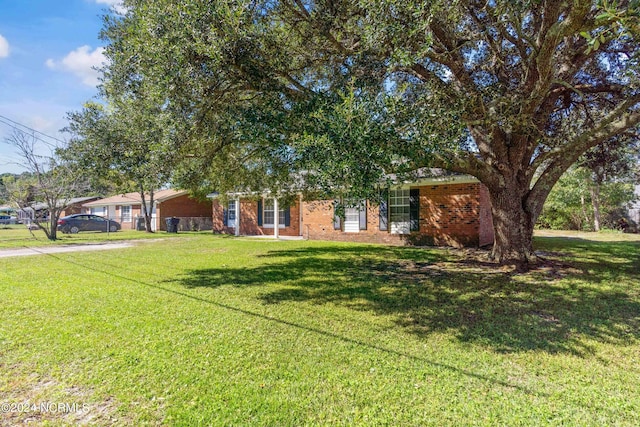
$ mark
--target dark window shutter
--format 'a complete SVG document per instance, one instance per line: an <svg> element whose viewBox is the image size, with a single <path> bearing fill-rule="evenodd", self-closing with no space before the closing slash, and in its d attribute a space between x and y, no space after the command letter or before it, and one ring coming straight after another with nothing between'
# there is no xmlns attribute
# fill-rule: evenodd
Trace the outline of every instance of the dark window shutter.
<svg viewBox="0 0 640 427"><path fill-rule="evenodd" d="M224 208L223 209L223 225L226 226L228 225L228 209Z"/></svg>
<svg viewBox="0 0 640 427"><path fill-rule="evenodd" d="M340 201L336 200L334 202L334 230L341 230L341 219L339 215L337 214L336 209L336 208Z"/></svg>
<svg viewBox="0 0 640 427"><path fill-rule="evenodd" d="M261 199L259 199L257 205L257 220L258 226L262 226L263 224L263 200Z"/></svg>
<svg viewBox="0 0 640 427"><path fill-rule="evenodd" d="M384 231L388 231L388 190L383 190L380 195L379 208L379 230Z"/></svg>
<svg viewBox="0 0 640 427"><path fill-rule="evenodd" d="M419 231L419 204L420 206L419 197L419 189L410 189L410 231Z"/></svg>
<svg viewBox="0 0 640 427"><path fill-rule="evenodd" d="M291 217L290 207L287 207L285 211L284 209L284 215L285 227L290 227Z"/></svg>
<svg viewBox="0 0 640 427"><path fill-rule="evenodd" d="M365 199L360 205L359 208L359 229L362 230L366 230L367 228L367 203Z"/></svg>

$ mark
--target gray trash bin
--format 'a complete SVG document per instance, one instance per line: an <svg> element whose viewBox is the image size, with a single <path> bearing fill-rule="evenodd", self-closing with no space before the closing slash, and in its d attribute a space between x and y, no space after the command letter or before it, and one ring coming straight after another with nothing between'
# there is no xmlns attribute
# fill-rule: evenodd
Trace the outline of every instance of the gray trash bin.
<svg viewBox="0 0 640 427"><path fill-rule="evenodd" d="M166 229L168 233L177 233L178 231L178 227L180 220L180 219L175 217L165 218L166 225Z"/></svg>

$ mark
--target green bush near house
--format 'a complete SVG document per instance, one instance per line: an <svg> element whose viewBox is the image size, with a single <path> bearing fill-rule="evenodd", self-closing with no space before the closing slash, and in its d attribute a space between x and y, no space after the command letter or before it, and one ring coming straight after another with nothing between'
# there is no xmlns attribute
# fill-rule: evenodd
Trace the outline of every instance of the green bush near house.
<svg viewBox="0 0 640 427"><path fill-rule="evenodd" d="M207 232L147 243L123 250L0 259L0 404L54 402L85 404L86 411L38 413L38 422L59 425L78 423L102 425L543 425L640 425L640 365L640 237L615 233L562 237L537 237L536 244L549 263L523 275L486 263L481 252L324 242L255 240L214 236ZM3 423L18 424L34 414L11 412L0 415Z"/></svg>

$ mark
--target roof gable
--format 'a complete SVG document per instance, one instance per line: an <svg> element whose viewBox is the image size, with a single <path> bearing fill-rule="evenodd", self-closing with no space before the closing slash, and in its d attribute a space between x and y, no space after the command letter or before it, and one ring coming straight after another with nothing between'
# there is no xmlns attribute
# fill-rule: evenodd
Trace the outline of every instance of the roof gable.
<svg viewBox="0 0 640 427"><path fill-rule="evenodd" d="M84 207L115 206L116 205L140 205L142 202L139 192L127 193L109 197L83 204ZM167 190L159 190L154 192L154 201L159 203L189 193L185 190L165 189ZM145 200L148 204L150 198L146 197Z"/></svg>

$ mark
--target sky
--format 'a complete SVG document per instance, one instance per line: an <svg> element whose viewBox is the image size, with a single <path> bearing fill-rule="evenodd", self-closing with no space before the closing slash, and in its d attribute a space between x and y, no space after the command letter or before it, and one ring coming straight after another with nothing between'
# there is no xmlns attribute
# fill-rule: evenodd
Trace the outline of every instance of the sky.
<svg viewBox="0 0 640 427"><path fill-rule="evenodd" d="M97 97L98 72L94 68L104 64L103 43L98 36L102 27L102 16L118 5L119 0L0 0L0 174L7 172L18 173L24 170L19 164L20 158L14 147L6 142L14 131L7 123L14 125L18 123L40 132L35 135L49 143L38 142L41 154L48 154L51 144L63 144L42 134L48 135L62 141L68 140L68 135L60 131L67 125L66 116L68 112L81 110L84 103Z"/></svg>

